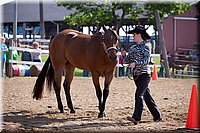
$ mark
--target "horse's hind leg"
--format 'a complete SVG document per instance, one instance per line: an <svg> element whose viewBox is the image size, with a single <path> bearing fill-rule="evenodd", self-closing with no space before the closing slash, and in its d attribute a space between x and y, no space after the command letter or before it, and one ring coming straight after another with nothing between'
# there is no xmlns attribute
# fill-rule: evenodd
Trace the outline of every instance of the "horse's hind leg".
<svg viewBox="0 0 200 133"><path fill-rule="evenodd" d="M54 84L53 84L56 95L58 106L58 108L62 114L64 111L63 104L62 103L60 94L61 88L62 74L62 68L60 68L60 69L55 71L54 80Z"/></svg>
<svg viewBox="0 0 200 133"><path fill-rule="evenodd" d="M69 110L70 108L70 113L75 113L75 108L74 110L73 104L71 99L70 90L70 85L73 79L73 76L75 67L68 63L65 65L66 74L65 76L65 80L63 84L65 92L67 103Z"/></svg>

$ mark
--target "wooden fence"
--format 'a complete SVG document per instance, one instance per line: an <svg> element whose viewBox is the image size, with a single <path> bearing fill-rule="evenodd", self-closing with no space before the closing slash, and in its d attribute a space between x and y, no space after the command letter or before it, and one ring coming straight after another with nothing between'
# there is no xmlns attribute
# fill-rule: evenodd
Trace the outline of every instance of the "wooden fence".
<svg viewBox="0 0 200 133"><path fill-rule="evenodd" d="M122 64L124 65L120 64L119 63L119 58L121 55L120 51L117 55L118 59L118 61L115 72L115 77L119 77L120 75L119 71L120 67L124 67L126 69L123 71L127 71L126 70L128 66L128 64ZM151 54L152 59L154 57L159 57L160 60L160 54ZM151 70L152 71L153 71L154 65L148 65L148 66ZM159 64L155 64L156 66L156 68L160 68L162 66ZM128 53L127 52L127 54L128 54ZM125 73L126 73L127 72L125 72Z"/></svg>
<svg viewBox="0 0 200 133"><path fill-rule="evenodd" d="M196 78L200 77L200 73L199 55L198 56L199 52L200 51L192 49L188 49L178 48L177 53L176 53L169 58L169 65L171 69L172 67L172 77L187 77ZM11 54L9 57L9 72L8 76L11 77L13 76L13 72L12 67L13 69L13 64L22 64L33 65L41 67L43 66L44 62L35 62L29 61L13 60ZM40 45L42 49L42 55L46 55L49 54L48 46L49 40L34 40L35 41L39 41L37 42L43 41L44 45ZM20 52L27 51L31 53L35 51L36 50L28 48L20 47L15 47L11 44L9 48L12 52L12 50L16 50ZM124 66L118 63L116 69L115 76L118 77L119 75L119 68ZM30 45L30 44L33 40L21 40L22 42L26 42L26 44ZM160 56L160 54L152 54L152 56ZM160 64L156 64L156 68L160 68ZM152 70L153 66L154 65L150 65L149 66ZM125 68L129 65L125 64L124 64ZM196 53L197 53L197 55L193 54ZM12 41L11 43L13 43ZM119 55L118 56L119 58Z"/></svg>
<svg viewBox="0 0 200 133"><path fill-rule="evenodd" d="M19 76L23 76L25 73L26 69L30 69L30 67L28 68L27 66L30 66L33 68L36 74L32 74L35 76L37 76L39 74L36 69L41 69L44 63L45 62L41 62L25 61L20 60L22 59L17 60L13 60L12 56L12 52L13 50L17 50L18 53L22 53L22 52L26 51L30 53L37 51L36 49L28 48L27 47L27 46L31 46L33 41L36 41L40 43L43 42L43 45L40 45L41 49L42 47L41 53L42 55L46 55L49 54L48 46L49 40L21 40L19 41L23 43L22 47L16 47L12 39L10 39L9 42L9 51L10 49L9 56L9 64L6 69L6 74L8 77L12 77L15 76L15 69L17 68L19 72L18 73ZM20 74L20 72L22 73L24 74ZM28 65L26 66L24 65Z"/></svg>
<svg viewBox="0 0 200 133"><path fill-rule="evenodd" d="M177 52L173 55L172 54L170 65L171 63L172 72L172 76L175 77L180 77L195 78L199 78L200 76L199 69L200 71L199 56L199 52L198 50L190 49L178 48Z"/></svg>

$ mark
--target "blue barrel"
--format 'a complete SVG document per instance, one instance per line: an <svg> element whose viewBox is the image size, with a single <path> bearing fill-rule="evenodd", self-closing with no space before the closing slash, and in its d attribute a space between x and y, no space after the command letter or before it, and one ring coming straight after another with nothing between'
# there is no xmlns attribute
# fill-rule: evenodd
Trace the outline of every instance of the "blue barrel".
<svg viewBox="0 0 200 133"><path fill-rule="evenodd" d="M28 65L23 65L25 69L25 76L30 76L30 66Z"/></svg>

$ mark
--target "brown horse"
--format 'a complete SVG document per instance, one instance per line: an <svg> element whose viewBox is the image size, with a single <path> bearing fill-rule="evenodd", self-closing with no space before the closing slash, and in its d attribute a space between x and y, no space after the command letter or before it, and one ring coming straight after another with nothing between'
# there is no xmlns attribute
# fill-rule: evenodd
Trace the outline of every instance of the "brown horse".
<svg viewBox="0 0 200 133"><path fill-rule="evenodd" d="M105 108L106 100L109 94L109 90L110 84L113 78L113 74L117 63L117 54L116 56L117 51L118 39L118 35L111 28L107 29L104 25L103 28L104 32L99 32L93 35L89 35L81 33L75 30L69 29L63 31L58 34L54 37L50 43L49 48L49 56L42 69L36 81L33 91L33 98L40 99L42 98L42 94L44 86L45 76L47 80L47 86L50 90L53 84L56 95L58 106L58 108L62 114L64 111L63 105L61 99L60 93L61 89L61 84L63 68L65 69L65 79L63 84L67 101L68 108L70 109L70 113L75 113L70 94L70 85L73 79L74 73L75 68L77 68L90 71L92 75L93 83L95 87L98 100L99 104L99 113L98 117L106 116L104 112ZM103 94L103 101L102 98L102 91L100 87L99 78L100 76L104 76L105 78Z"/></svg>

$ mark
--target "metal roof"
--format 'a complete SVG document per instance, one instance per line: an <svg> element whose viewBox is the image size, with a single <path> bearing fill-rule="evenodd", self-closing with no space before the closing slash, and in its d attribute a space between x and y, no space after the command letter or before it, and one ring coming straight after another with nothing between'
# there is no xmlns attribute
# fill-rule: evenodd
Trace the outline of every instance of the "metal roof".
<svg viewBox="0 0 200 133"><path fill-rule="evenodd" d="M35 1L37 2L19 2L18 5L17 21L20 22L38 22L40 21L39 10L39 1ZM55 1L51 1L49 2L44 2L43 7L44 17L44 21L63 21L63 17L66 16L72 12L73 11L70 11L61 6L57 6L57 4ZM9 23L14 21L14 6L15 2L9 2L11 3L7 3L3 5L2 6L2 15L3 15L2 19L3 23Z"/></svg>

